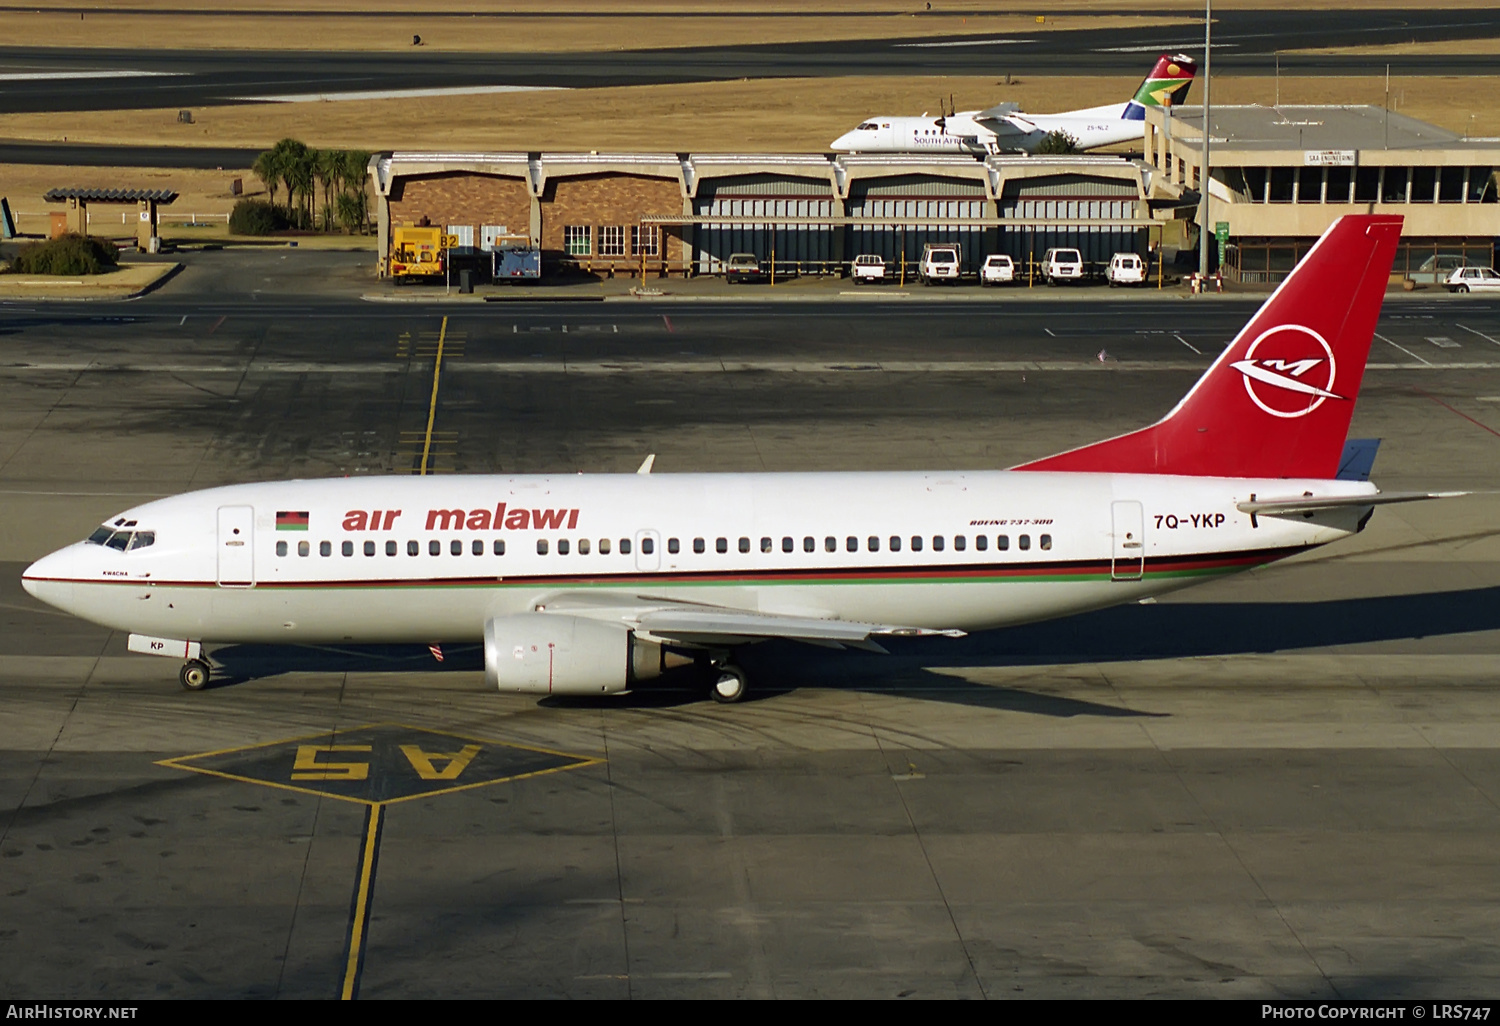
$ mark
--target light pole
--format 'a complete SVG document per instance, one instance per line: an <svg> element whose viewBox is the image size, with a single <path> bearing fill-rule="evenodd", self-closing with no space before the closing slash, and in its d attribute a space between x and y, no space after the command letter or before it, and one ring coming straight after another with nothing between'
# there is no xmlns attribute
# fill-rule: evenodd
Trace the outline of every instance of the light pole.
<svg viewBox="0 0 1500 1026"><path fill-rule="evenodd" d="M1211 72L1211 27L1212 21L1211 0L1205 0L1205 38L1202 143L1202 153L1200 169L1200 202L1199 206L1200 244L1199 279L1201 283L1205 282L1208 274L1209 235L1213 228L1210 220L1210 94Z"/></svg>

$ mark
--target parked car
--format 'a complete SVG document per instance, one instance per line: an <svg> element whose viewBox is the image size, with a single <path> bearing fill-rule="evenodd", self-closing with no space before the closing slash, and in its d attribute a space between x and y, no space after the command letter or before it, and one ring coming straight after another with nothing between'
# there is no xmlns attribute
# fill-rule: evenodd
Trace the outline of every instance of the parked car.
<svg viewBox="0 0 1500 1026"><path fill-rule="evenodd" d="M1083 277L1083 262L1079 250L1071 248L1051 248L1045 252L1042 269L1043 275L1048 285L1055 285L1061 282L1080 282Z"/></svg>
<svg viewBox="0 0 1500 1026"><path fill-rule="evenodd" d="M955 283L959 280L962 266L960 248L957 244L945 243L928 243L924 248L919 271L921 279L928 286L937 281Z"/></svg>
<svg viewBox="0 0 1500 1026"><path fill-rule="evenodd" d="M883 282L886 278L886 266L883 258L875 254L861 254L854 259L851 270L851 276L856 283L869 282Z"/></svg>
<svg viewBox="0 0 1500 1026"><path fill-rule="evenodd" d="M731 254L725 266L725 279L728 284L759 281L763 280L763 276L758 259L754 254L746 253Z"/></svg>
<svg viewBox="0 0 1500 1026"><path fill-rule="evenodd" d="M1457 254L1437 254L1425 260L1418 269L1407 274L1407 279L1416 284L1424 284L1433 285L1442 284L1446 285L1453 272L1462 268L1472 266L1464 256Z"/></svg>
<svg viewBox="0 0 1500 1026"><path fill-rule="evenodd" d="M1011 257L1003 254L990 254L986 259L980 270L980 282L981 286L1012 283L1015 279L1015 266Z"/></svg>
<svg viewBox="0 0 1500 1026"><path fill-rule="evenodd" d="M1121 252L1113 254L1106 272L1106 277L1111 287L1121 285L1144 284L1146 277L1146 264L1138 254Z"/></svg>
<svg viewBox="0 0 1500 1026"><path fill-rule="evenodd" d="M1473 291L1500 291L1500 274L1488 267L1463 267L1453 271L1446 280L1445 286L1451 293L1467 293Z"/></svg>

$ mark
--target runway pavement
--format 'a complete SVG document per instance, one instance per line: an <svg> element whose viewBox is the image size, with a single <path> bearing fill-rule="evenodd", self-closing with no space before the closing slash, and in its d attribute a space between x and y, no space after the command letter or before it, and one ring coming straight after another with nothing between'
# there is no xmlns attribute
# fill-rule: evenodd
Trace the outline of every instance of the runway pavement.
<svg viewBox="0 0 1500 1026"><path fill-rule="evenodd" d="M230 481L411 471L411 436L429 416L436 333L448 348L433 422L441 472L625 471L657 452L656 471L1000 467L1153 420L1175 401L1254 307L1254 300L1093 299L892 305L697 303L393 307L357 301L363 256L203 253L163 292L129 304L0 307L0 867L0 990L17 998L210 996L401 997L969 996L1482 997L1500 985L1500 895L1493 861L1500 835L1500 502L1492 495L1380 509L1364 534L1326 550L1147 604L962 639L899 643L888 657L773 643L749 654L756 691L740 706L717 706L681 682L614 701L541 701L487 692L476 652L370 648L333 651L230 646L217 651L232 683L198 694L180 690L171 661L126 654L122 637L40 607L17 584L24 563L144 498ZM1382 319L1353 434L1385 438L1374 476L1385 487L1500 489L1500 304L1475 297L1393 296ZM378 812L346 787L297 777L300 745L359 744ZM349 962L353 923L364 929L363 961Z"/></svg>
<svg viewBox="0 0 1500 1026"><path fill-rule="evenodd" d="M199 107L242 102L253 97L389 90L499 86L598 87L761 78L866 75L1130 74L1144 72L1154 51L1203 49L1201 19L1186 17L1171 25L1120 29L1061 29L1025 36L884 39L585 53L453 53L420 50L382 53L192 50L141 51L0 46L0 109L17 112ZM1289 50L1486 38L1500 33L1500 10L1467 8L1360 11L1274 9L1216 11L1214 67L1218 73L1351 75L1390 72L1403 76L1494 74L1494 56L1455 54L1369 56L1291 54ZM98 75L116 75L101 89Z"/></svg>

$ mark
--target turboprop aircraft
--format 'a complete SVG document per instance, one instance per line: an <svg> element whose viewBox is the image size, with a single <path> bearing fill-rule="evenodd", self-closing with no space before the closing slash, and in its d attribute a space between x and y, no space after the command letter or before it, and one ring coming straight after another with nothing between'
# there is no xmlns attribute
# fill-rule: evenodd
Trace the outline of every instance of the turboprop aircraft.
<svg viewBox="0 0 1500 1026"><path fill-rule="evenodd" d="M1053 114L1026 114L1013 103L1003 103L985 110L945 113L937 117L871 116L830 144L831 150L856 153L943 153L996 154L1010 152L1032 153L1051 132L1063 131L1074 139L1079 151L1143 139L1145 108L1184 102L1196 72L1196 63L1188 56L1162 54L1131 100Z"/></svg>
<svg viewBox="0 0 1500 1026"><path fill-rule="evenodd" d="M1457 493L1382 493L1361 474L1339 474L1347 433L1402 225L1400 216L1348 215L1330 228L1173 410L1150 427L1002 471L558 475L347 478L233 485L148 502L114 516L87 538L42 558L23 572L26 591L58 608L128 634L130 650L184 659L180 679L191 690L210 682L204 643L483 643L487 684L509 693L597 695L628 691L677 663L699 660L712 668L710 695L723 703L740 699L748 682L733 660L738 648L771 638L880 650L882 637L945 635L1035 621L1143 599L1335 542L1363 529L1376 505Z"/></svg>

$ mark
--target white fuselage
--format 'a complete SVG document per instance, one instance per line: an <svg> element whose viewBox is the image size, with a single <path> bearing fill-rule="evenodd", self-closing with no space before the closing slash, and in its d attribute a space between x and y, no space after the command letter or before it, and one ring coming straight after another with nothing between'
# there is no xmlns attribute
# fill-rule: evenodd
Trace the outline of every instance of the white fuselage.
<svg viewBox="0 0 1500 1026"><path fill-rule="evenodd" d="M1127 119L1123 116L1129 104L1122 102L1094 108L1051 115L1014 114L1000 119L1010 130L1000 132L974 117L978 111L958 112L940 120L935 117L872 117L861 123L874 128L857 128L842 135L829 146L836 151L862 153L975 153L1032 152L1049 133L1062 130L1074 138L1080 151L1121 143L1142 141L1145 121Z"/></svg>
<svg viewBox="0 0 1500 1026"><path fill-rule="evenodd" d="M620 604L683 601L778 614L970 630L1038 620L1146 597L1334 541L1355 531L1365 506L1295 518L1245 515L1235 507L1252 496L1374 495L1369 483L998 471L993 472L394 477L295 481L222 487L147 503L118 518L154 533L154 544L128 552L81 541L44 558L25 571L26 590L55 606L120 631L167 638L284 643L477 641L490 617L533 611L554 596L596 596ZM305 531L283 515L306 512Z"/></svg>

